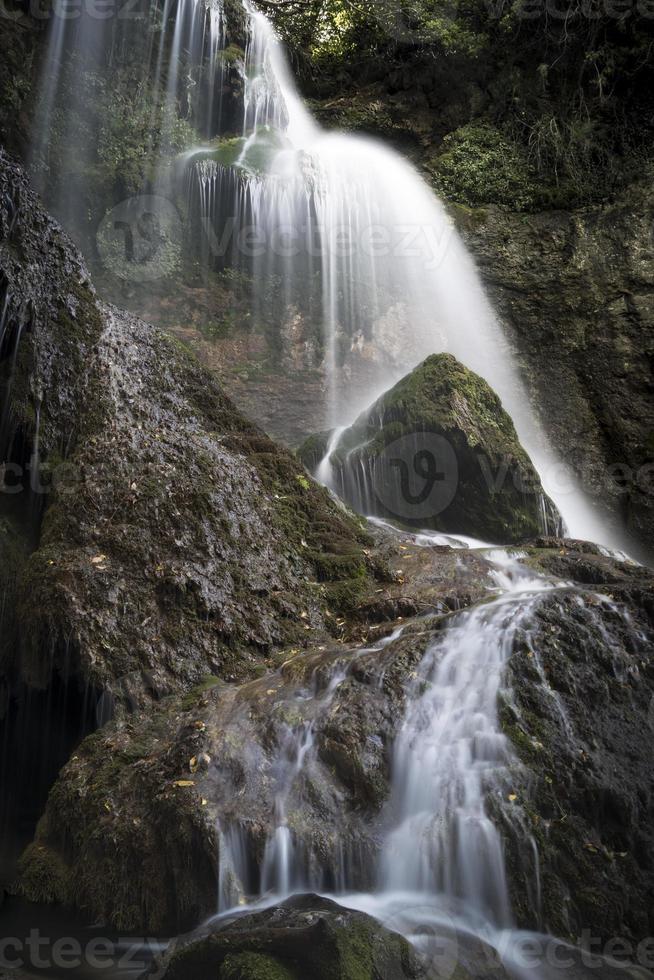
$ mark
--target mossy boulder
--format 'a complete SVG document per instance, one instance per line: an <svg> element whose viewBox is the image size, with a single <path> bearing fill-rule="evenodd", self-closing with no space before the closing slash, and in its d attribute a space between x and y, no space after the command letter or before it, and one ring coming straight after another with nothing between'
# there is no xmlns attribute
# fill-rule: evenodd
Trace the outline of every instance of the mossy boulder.
<svg viewBox="0 0 654 980"><path fill-rule="evenodd" d="M177 941L162 963L157 964L158 975L168 980L204 980L210 975L222 980L335 980L419 980L428 976L408 942L398 934L390 931L365 914L344 908L329 900L315 895L300 895L286 901L282 905L238 917Z"/></svg>
<svg viewBox="0 0 654 980"><path fill-rule="evenodd" d="M331 457L331 484L358 511L389 518L408 525L470 535L498 542L516 542L539 534L544 506L552 521L557 519L555 508L545 496L537 473L519 441L512 421L488 383L446 353L430 356L367 409L341 437ZM310 470L315 470L326 450L328 436L311 436L298 453Z"/></svg>
<svg viewBox="0 0 654 980"><path fill-rule="evenodd" d="M314 872L313 888L332 879L342 853L353 854L347 873L363 888L371 887L376 845L373 824L388 793L390 766L388 751L403 711L406 677L420 660L438 622L428 622L382 649L289 650L281 667L242 685L207 680L180 698L174 696L90 735L74 752L51 791L36 837L21 858L16 889L28 900L74 906L89 917L109 921L120 931L144 930L151 934L191 928L214 911L217 896L223 887L231 905L260 892L266 844L275 832L278 794L285 787L285 806L293 847ZM230 869L224 839L239 838L248 855L248 868ZM293 777L282 762L300 748L302 733L312 730L312 746ZM384 672L383 684L372 683L378 668Z"/></svg>

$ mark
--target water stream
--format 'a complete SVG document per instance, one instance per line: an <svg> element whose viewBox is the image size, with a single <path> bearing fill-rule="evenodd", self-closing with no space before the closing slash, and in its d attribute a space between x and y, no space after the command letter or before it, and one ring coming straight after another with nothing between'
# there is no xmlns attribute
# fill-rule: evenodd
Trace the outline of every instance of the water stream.
<svg viewBox="0 0 654 980"><path fill-rule="evenodd" d="M245 0L248 40L242 69L243 97L237 156L228 164L220 159L220 122L225 25L221 9L195 0L166 0L163 16L174 32L150 53L165 107L176 108L186 99L189 117L203 120L204 141L184 155L182 180L188 202L190 226L206 263L226 260L206 245L209 231L219 240L231 220L234 233L253 228L263 244L259 252L244 259L236 247L230 261L245 264L258 278L277 277L287 306L311 310L319 317L328 379L329 414L333 427L343 426L429 353L447 350L485 378L501 398L549 493L559 508L572 535L614 545L573 479L563 488L558 480L564 468L546 438L476 271L443 206L412 167L396 153L368 139L321 131L304 107L271 24ZM512 750L500 728L497 705L514 639L544 595L563 585L532 574L510 554L496 548L487 554L493 566L493 591L488 602L454 616L428 650L406 693L406 709L393 750L391 793L384 811L374 888L362 895L349 873L347 854L334 862L332 891L344 905L364 909L401 931L428 952L430 934L445 923L494 943L513 926L501 835L488 810L488 795L506 794ZM220 912L230 912L246 899L271 902L303 889L323 890L324 876L296 843L287 820L287 797L315 752L311 719L290 729L277 758L274 825L263 852L258 895L246 894L251 856L238 826L220 826ZM65 26L55 17L46 67L53 93L42 105L35 155L44 160L61 65ZM308 692L315 715L326 711L344 675L336 671L327 687ZM480 544L455 535L424 535L419 543L464 547ZM341 434L337 428L318 476L329 484L329 458ZM354 364L367 360L367 371L350 384ZM182 51L185 65L196 65L191 82L181 74ZM154 180L159 190L165 185L162 163ZM533 878L538 880L538 861L534 853Z"/></svg>

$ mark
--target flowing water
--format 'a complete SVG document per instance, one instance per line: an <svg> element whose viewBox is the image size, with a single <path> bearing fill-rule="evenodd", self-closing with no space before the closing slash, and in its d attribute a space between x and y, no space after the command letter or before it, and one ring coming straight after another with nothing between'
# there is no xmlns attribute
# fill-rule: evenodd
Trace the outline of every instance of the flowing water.
<svg viewBox="0 0 654 980"><path fill-rule="evenodd" d="M497 706L505 669L518 630L524 630L543 595L567 585L535 575L519 562L520 554L486 546L483 552L491 563L491 600L455 616L429 647L415 675L407 683L405 713L393 747L391 792L381 817L382 836L370 893L353 892L357 872L344 861L333 872L336 890L329 890L342 904L369 912L404 933L429 954L429 936L445 927L491 941L514 926L505 872L502 838L486 807L489 796L506 798L511 788L511 771L517 765L510 744L500 729ZM305 722L289 732L278 755L276 823L265 847L258 904L270 904L299 891L324 891L324 875L296 845L285 819L285 801L312 757L313 724ZM231 887L221 886L220 911L229 913L244 900L244 888L234 890L234 883L246 880L251 859L242 835L233 827L220 834L220 863ZM348 675L339 667L325 691L310 693L315 718L327 712L334 693ZM442 546L442 536L423 534L423 546ZM453 537L448 544L461 548L484 543ZM532 849L533 863L527 872L538 881L538 858ZM382 643L391 645L402 634L402 626Z"/></svg>
<svg viewBox="0 0 654 980"><path fill-rule="evenodd" d="M83 16L71 21L53 18L32 151L36 174L69 174L50 202L69 221L73 209L87 210L85 175L99 143L103 153L112 121L103 121L113 71L131 71L135 88L150 99L151 179L143 191L183 203L184 248L206 271L227 269L258 284L249 297L252 321L276 331L308 323L328 381L324 416L331 427L350 424L360 411L431 352L448 351L487 380L499 395L571 535L618 547L570 471L551 447L516 368L511 348L493 313L476 270L445 209L413 167L399 155L371 139L321 130L302 103L282 48L268 19L244 0L246 44L242 60L232 54L229 25L219 4L194 0L166 0L149 8L138 26ZM181 131L199 136L199 142L174 158ZM69 74L84 70L97 87L70 85ZM243 94L236 99L225 82L236 72ZM138 35L151 40L134 47Z"/></svg>
<svg viewBox="0 0 654 980"><path fill-rule="evenodd" d="M557 943L570 958L571 948L543 934L518 930L513 917L505 864L505 842L496 822L498 805L521 844L524 877L530 881L533 924L542 928L539 853L515 794L522 782L521 768L497 716L500 694L511 703L511 692L505 689L505 669L518 637L530 647L534 667L571 742L575 739L563 702L550 685L540 661L534 623L539 604L571 593L604 634L608 650L616 647L616 639L602 622L606 609L629 626L629 614L610 599L533 572L521 561L526 555L463 537L424 533L413 535L402 533L402 538L426 548L474 549L490 563L489 600L454 615L429 646L419 666L406 682L406 707L393 744L390 793L379 819L378 846L371 870L370 890L359 891L360 867L350 854L335 851L327 888L324 871L286 823L286 800L302 788L303 776L314 760L314 722L328 712L335 694L348 672L338 665L328 685L316 685L303 696L308 702L306 719L287 732L277 756L275 817L258 875L252 875L252 855L243 832L233 825L220 834L221 896L218 919L230 919L245 908L265 908L299 892L318 891L347 907L366 912L408 937L433 968L433 976L446 977L471 954L478 971L492 973L500 961L512 977L543 980L562 973L546 958ZM636 657L614 663L615 677L636 668ZM405 630L401 626L375 649L395 643ZM525 945L535 952L528 964L521 953ZM260 883L253 892L242 885L246 880ZM389 533L393 526L377 521Z"/></svg>
<svg viewBox="0 0 654 980"><path fill-rule="evenodd" d="M231 130L228 161L222 137L225 26L222 9L193 0L166 0L160 41L146 56L165 112L180 112L193 121L204 138L181 158L181 181L188 207L187 234L206 267L248 269L260 282L272 281L287 307L310 312L319 322L326 370L331 425L342 427L426 355L447 349L490 383L513 418L520 437L572 534L612 545L573 479L563 488L556 482L564 469L543 432L474 267L443 206L407 161L372 140L321 131L301 102L280 45L268 20L245 1L248 41L241 71L244 89L239 121ZM497 704L513 642L544 595L563 584L532 576L514 557L496 548L488 553L494 569L491 601L456 615L430 647L406 691L406 709L393 750L391 795L384 810L373 889L356 894L347 854L334 859L331 889L344 904L364 909L403 932L428 951L430 932L446 923L493 941L513 927L501 836L488 810L488 798L506 793L514 758L499 725ZM274 827L264 848L256 895L249 886L252 857L238 825L220 826L220 910L257 898L273 901L301 889L324 889L324 875L298 846L288 822L288 798L315 751L311 711L303 723L290 728L280 746L274 775L275 797ZM66 24L54 19L45 71L50 93L42 104L35 150L40 166L47 157L66 40ZM315 718L326 711L345 675L337 671L328 686L307 692ZM417 544L467 547L480 545L461 536L416 535ZM336 429L318 476L331 483L330 458L343 429ZM160 191L171 177L160 154L154 180ZM246 256L239 235L252 232L259 244ZM110 30L96 27L104 46L117 44ZM83 29L77 28L79 44L94 47ZM538 855L533 851L532 879L538 882ZM258 305L268 303L262 287Z"/></svg>

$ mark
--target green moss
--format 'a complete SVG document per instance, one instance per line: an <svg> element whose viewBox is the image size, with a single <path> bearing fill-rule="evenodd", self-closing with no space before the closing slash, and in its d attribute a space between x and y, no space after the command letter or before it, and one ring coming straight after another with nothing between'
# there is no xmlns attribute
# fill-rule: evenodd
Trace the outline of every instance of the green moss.
<svg viewBox="0 0 654 980"><path fill-rule="evenodd" d="M233 65L244 60L245 55L243 49L234 43L230 43L226 48L219 52L219 56L225 65Z"/></svg>
<svg viewBox="0 0 654 980"><path fill-rule="evenodd" d="M42 843L35 842L30 844L22 856L19 865L19 894L32 902L67 905L71 899L71 884L70 871L58 854Z"/></svg>
<svg viewBox="0 0 654 980"><path fill-rule="evenodd" d="M529 162L526 151L518 144L513 142L491 125L484 123L471 123L444 137L443 152L427 166L438 190L452 200L473 206L491 203L508 207L514 210L528 210L535 205L538 191L535 172Z"/></svg>
<svg viewBox="0 0 654 980"><path fill-rule="evenodd" d="M195 707L204 694L216 687L221 683L220 678L209 675L198 684L191 689L184 697L181 702L181 710L188 711Z"/></svg>
<svg viewBox="0 0 654 980"><path fill-rule="evenodd" d="M296 980L296 975L282 965L275 959L264 954L243 952L227 956L220 968L219 980Z"/></svg>

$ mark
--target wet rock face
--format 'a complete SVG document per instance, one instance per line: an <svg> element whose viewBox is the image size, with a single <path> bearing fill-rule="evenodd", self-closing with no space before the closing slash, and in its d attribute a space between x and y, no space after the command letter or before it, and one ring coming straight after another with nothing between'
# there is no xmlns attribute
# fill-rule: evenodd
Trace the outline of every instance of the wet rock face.
<svg viewBox="0 0 654 980"><path fill-rule="evenodd" d="M558 516L552 504L544 498L540 481L525 451L521 448L511 419L488 384L448 354L432 355L376 402L343 434L331 459L334 486L359 512L380 515L412 525L496 541L516 541L538 534L544 506L554 524ZM298 452L309 469L315 469L325 453L327 437L311 437Z"/></svg>
<svg viewBox="0 0 654 980"><path fill-rule="evenodd" d="M347 910L328 900L314 895L300 895L269 909L242 916L206 929L177 941L156 970L167 980L204 980L210 975L222 980L304 980L309 977L319 980L422 980L428 976L407 941L363 913Z"/></svg>
<svg viewBox="0 0 654 980"><path fill-rule="evenodd" d="M78 748L53 789L35 841L23 857L19 888L26 897L75 905L124 929L177 930L193 926L216 909L217 894L227 907L276 886L265 858L283 805L301 873L293 886L334 889L345 872L364 889L373 886L375 823L388 792L391 746L403 711L405 678L420 660L433 629L424 626L386 649L297 652L277 671L241 686L207 682L181 699L174 699L93 735Z"/></svg>
<svg viewBox="0 0 654 980"><path fill-rule="evenodd" d="M649 184L636 185L614 203L575 212L558 211L520 216L491 206L474 210L453 209L457 223L478 263L497 310L512 337L554 443L571 466L580 472L587 491L606 507L607 519L632 531L632 552L651 560L654 553L654 483L652 479L654 416L653 404L654 308L651 294L654 281L654 255L652 233L654 201Z"/></svg>
<svg viewBox="0 0 654 980"><path fill-rule="evenodd" d="M85 404L76 450L68 460L75 482L56 490L45 518L40 546L31 560L26 576L25 607L37 605L29 659L38 682L38 651L72 634L80 671L100 687L150 687L154 695L207 674L244 674L266 651L301 638L306 628L323 631L333 587L352 578L364 586L368 573L362 549L365 537L354 521L336 510L323 491L308 482L290 455L279 449L234 410L215 384L183 350L142 323L114 309L103 309L104 328L87 365Z"/></svg>
<svg viewBox="0 0 654 980"><path fill-rule="evenodd" d="M651 747L654 728L654 662L652 658L654 577L651 572L563 546L552 552L540 552L537 566L553 569L564 579L593 579L582 604L575 589L554 590L538 607L528 628L516 644L506 676L510 694L500 710L504 727L514 743L528 778L517 776L527 826L539 848L541 873L542 924L554 933L578 938L585 927L606 939L619 936L640 940L654 929L654 791L651 774ZM522 922L533 922L519 854L510 832L508 853L516 910Z"/></svg>
<svg viewBox="0 0 654 980"><path fill-rule="evenodd" d="M2 568L0 572L0 732L4 747L0 767L0 780L5 788L0 801L0 833L3 838L7 822L43 806L49 785L68 753L71 728L77 741L88 731L84 710L69 725L55 701L38 692L32 700L25 681L30 672L25 654L34 617L33 606L21 615L28 561L38 544L42 517L54 471L74 445L81 411L84 365L101 332L101 319L82 259L56 223L44 212L21 169L0 150L0 527ZM50 643L40 651L40 673L50 675ZM67 702L71 716L79 704L80 692L70 690ZM53 731L45 732L41 726L44 715L51 719ZM57 686L66 702L66 681Z"/></svg>
<svg viewBox="0 0 654 980"><path fill-rule="evenodd" d="M184 695L168 698L142 712L117 719L79 745L52 791L35 840L23 858L19 889L29 898L71 904L120 928L158 932L191 928L215 910L218 893L226 906L267 889L265 856L283 805L302 875L292 884L297 888L335 889L345 874L362 889L373 887L381 808L388 796L392 745L403 716L407 680L451 611L489 593L488 564L477 554L413 546L409 534L395 551L383 535L376 535L375 552L384 557L394 581L377 590L360 608L353 636L305 651L296 646L283 651L262 678L236 685L209 678ZM406 628L392 643L385 640L400 624ZM240 852L250 855L245 864L233 865ZM424 614L407 622L404 615Z"/></svg>
<svg viewBox="0 0 654 980"><path fill-rule="evenodd" d="M362 527L307 479L300 465L236 411L217 384L182 347L133 317L97 303L78 252L41 207L20 169L0 155L0 276L5 336L0 354L4 460L29 472L25 517L34 539L33 552L16 586L20 638L7 656L7 669L36 688L47 686L52 669L73 674L94 691L109 690L118 700L157 695L208 674L245 674L268 650L328 630L329 618L371 582Z"/></svg>

